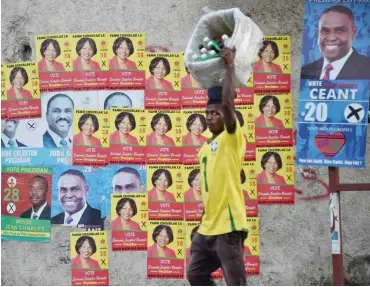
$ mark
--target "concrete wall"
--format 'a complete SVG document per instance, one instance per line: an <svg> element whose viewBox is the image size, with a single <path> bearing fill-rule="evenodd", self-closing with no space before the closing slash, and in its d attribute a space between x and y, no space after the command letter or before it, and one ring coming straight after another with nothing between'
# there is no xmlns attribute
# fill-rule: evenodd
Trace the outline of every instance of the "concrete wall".
<svg viewBox="0 0 370 287"><path fill-rule="evenodd" d="M21 61L19 50L22 43L29 42L32 49L31 59L35 60L34 45L34 36L39 34L111 31L145 31L147 35L147 44L167 47L172 51L180 51L184 49L194 26L202 14L210 9L218 9L238 7L245 13L249 13L266 35L291 35L292 43L292 92L296 104L299 88L299 73L304 0L263 0L221 1L192 0L188 1L150 0L133 1L105 0L60 0L2 0L2 62ZM303 192L297 198L295 206L260 206L261 234L261 276L248 278L248 285L315 285L330 284L332 271L331 262L330 219L327 198L319 200L300 200L301 197L324 193L327 191L320 184L306 180L300 175L301 169L297 168L296 175L296 188ZM2 260L1 283L5 285L70 285L69 238L70 229L53 226L51 244L38 244L26 242L10 242L2 241ZM343 229L346 270L346 279L352 284L361 283L366 285L370 284L370 248L369 238L370 192L346 192L341 198L343 221ZM122 252L110 254L110 273L111 285L184 285L188 283L184 280L146 280L146 252ZM370 182L369 169L360 170L342 170L342 180L348 182ZM318 178L327 181L326 169L316 169ZM108 221L105 228L109 228Z"/></svg>

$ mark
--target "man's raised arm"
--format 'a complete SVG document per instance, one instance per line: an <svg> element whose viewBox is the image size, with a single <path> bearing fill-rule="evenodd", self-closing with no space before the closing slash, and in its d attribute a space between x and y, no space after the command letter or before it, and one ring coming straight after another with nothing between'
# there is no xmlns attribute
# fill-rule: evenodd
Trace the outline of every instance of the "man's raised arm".
<svg viewBox="0 0 370 287"><path fill-rule="evenodd" d="M232 49L225 47L221 53L221 57L223 58L225 65L226 70L223 87L222 92L222 103L224 116L224 120L227 132L232 133L235 131L236 125L236 118L234 108L235 91L233 87L234 69L235 48Z"/></svg>

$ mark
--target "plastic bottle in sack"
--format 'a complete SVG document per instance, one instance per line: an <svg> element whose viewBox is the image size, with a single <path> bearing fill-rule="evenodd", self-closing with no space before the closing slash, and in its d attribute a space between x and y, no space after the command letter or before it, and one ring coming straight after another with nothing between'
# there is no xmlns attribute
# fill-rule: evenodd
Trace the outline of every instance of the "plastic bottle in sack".
<svg viewBox="0 0 370 287"><path fill-rule="evenodd" d="M228 35L224 34L223 36L222 34L223 45L226 47L230 48L231 39Z"/></svg>
<svg viewBox="0 0 370 287"><path fill-rule="evenodd" d="M216 41L212 40L209 39L209 37L205 37L204 40L205 46L208 47L208 48L213 50L217 53L218 53L222 50L221 49L217 43Z"/></svg>

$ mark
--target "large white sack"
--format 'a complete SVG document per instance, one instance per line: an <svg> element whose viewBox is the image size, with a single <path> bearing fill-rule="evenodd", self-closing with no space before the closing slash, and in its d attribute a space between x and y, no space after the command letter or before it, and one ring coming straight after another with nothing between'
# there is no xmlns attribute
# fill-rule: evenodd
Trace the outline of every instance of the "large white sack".
<svg viewBox="0 0 370 287"><path fill-rule="evenodd" d="M206 89L217 86L222 86L225 72L223 60L219 57L202 62L193 62L192 55L199 52L199 44L203 44L204 37L208 37L211 39L220 38L223 34L227 34L231 39L230 45L236 48L235 62L234 60L236 80L234 81L235 87L244 87L252 71L252 66L256 61L259 49L262 47L263 35L259 27L248 17L243 14L238 7L230 9L216 11L205 15L200 19L189 41L185 51L184 58L185 64L195 80L199 82L202 87Z"/></svg>

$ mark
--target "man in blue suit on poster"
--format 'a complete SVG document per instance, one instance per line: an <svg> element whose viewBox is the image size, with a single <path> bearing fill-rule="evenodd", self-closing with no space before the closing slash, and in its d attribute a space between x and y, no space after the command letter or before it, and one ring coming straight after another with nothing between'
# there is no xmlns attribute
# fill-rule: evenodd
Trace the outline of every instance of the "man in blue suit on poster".
<svg viewBox="0 0 370 287"><path fill-rule="evenodd" d="M323 57L302 67L301 74L301 79L321 79L325 80L346 79L370 79L370 58L360 54L352 46L352 42L356 35L357 29L354 17L352 10L347 7L339 5L335 5L326 9L322 14L320 18L318 32L318 45Z"/></svg>
<svg viewBox="0 0 370 287"><path fill-rule="evenodd" d="M46 115L46 119L48 124L48 128L43 136L43 144L45 148L71 147L72 141L69 135L70 133L70 129L73 123L73 118L74 104L71 98L65 94L56 94L50 98L47 104Z"/></svg>
<svg viewBox="0 0 370 287"><path fill-rule="evenodd" d="M18 127L19 123L19 120L2 120L1 146L3 148L12 148L23 147L27 147L26 145L17 140L16 135L16 131Z"/></svg>

